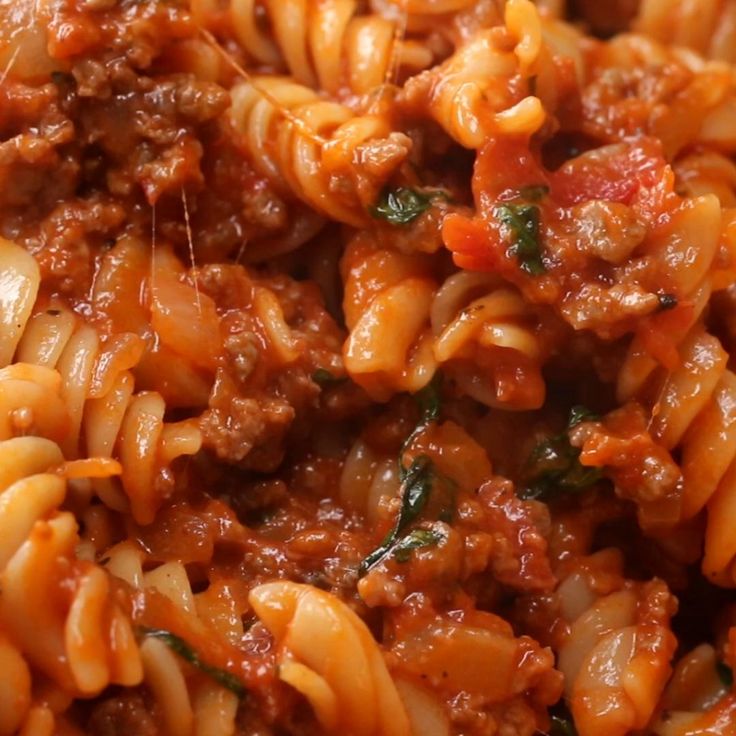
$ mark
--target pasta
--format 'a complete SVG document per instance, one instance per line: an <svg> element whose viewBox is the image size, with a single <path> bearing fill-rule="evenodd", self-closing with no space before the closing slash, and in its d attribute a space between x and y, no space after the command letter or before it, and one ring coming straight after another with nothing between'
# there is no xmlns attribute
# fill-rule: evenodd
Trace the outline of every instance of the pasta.
<svg viewBox="0 0 736 736"><path fill-rule="evenodd" d="M344 348L345 365L352 377L379 401L399 391L417 392L426 386L438 370L442 369L463 387L464 392L486 405L520 409L540 406L544 399L544 382L539 370L544 350L534 318L522 300L512 289L501 288L486 276L460 273L450 277L439 287L434 278L427 258L378 249L358 236L346 249L342 265L346 290L344 309L350 334ZM410 312L413 319L404 321L402 334L394 328L390 335L382 334L381 327L398 321ZM508 375L522 375L525 393L517 393ZM373 285L369 292L363 286L366 279ZM479 367L487 380L478 377Z"/></svg>
<svg viewBox="0 0 736 736"><path fill-rule="evenodd" d="M77 526L73 515L59 509L65 497L65 480L53 470L62 464L63 456L57 444L40 437L16 437L3 440L0 446L4 471L0 512L6 534L1 552L3 599L0 605L3 637L2 654L7 676L3 683L3 734L12 734L41 717L32 706L30 666L36 667L61 688L70 688L81 694L97 694L110 683L132 686L139 683L142 677L141 662L129 622L112 595L106 575L96 565L87 565L75 559L74 548L77 541Z"/></svg>
<svg viewBox="0 0 736 736"><path fill-rule="evenodd" d="M311 703L325 731L339 733L348 728L359 734L379 733L399 736L410 733L410 725L397 691L390 677L380 653L365 624L343 604L320 591L286 582L269 584L255 588L249 596L256 612L275 637L279 647L283 648L279 669L279 677L306 696Z"/></svg>
<svg viewBox="0 0 736 736"><path fill-rule="evenodd" d="M629 736L732 736L736 719L736 375L736 111L733 1L543 0L74 0L52 3L19 0L0 5L0 736Z"/></svg>
<svg viewBox="0 0 736 736"><path fill-rule="evenodd" d="M604 550L589 559L581 570L573 572L561 582L558 590L559 604L570 625L565 640L560 646L558 663L565 676L577 729L582 734L594 734L602 725L612 733L623 733L643 728L649 723L661 692L670 674L670 660L675 650L675 642L667 622L674 607L666 587L659 581L647 585L616 588L611 582L603 595L592 590L585 574L599 566L618 562L614 550ZM600 665L607 662L608 668L603 676Z"/></svg>
<svg viewBox="0 0 736 736"><path fill-rule="evenodd" d="M730 62L734 61L733 43L736 24L736 6L731 2L716 2L701 4L682 2L671 4L648 0L641 3L638 15L634 22L635 28L660 40L694 49L706 57Z"/></svg>
<svg viewBox="0 0 736 736"><path fill-rule="evenodd" d="M232 30L244 51L258 63L278 68L284 66L297 83L321 89L334 96L346 90L359 95L368 93L393 79L393 74L403 68L413 72L432 64L432 53L416 41L406 40L395 45L397 29L391 21L377 14L358 14L358 3L353 0L330 0L321 3L295 2L266 2L262 6L253 0L236 0L228 7ZM212 25L210 9L205 2L192 2L192 12L204 26ZM271 28L271 33L262 31L259 25L259 11L264 12Z"/></svg>
<svg viewBox="0 0 736 736"><path fill-rule="evenodd" d="M427 106L439 124L460 144L469 148L477 148L490 136L497 132L503 134L532 134L541 127L545 119L545 113L539 99L533 95L524 96L509 94L509 79L519 74L522 80L532 76L541 50L541 25L536 11L528 0L513 0L506 5L505 24L508 37L501 42L496 40L500 34L489 31L479 34L470 42L462 47L440 67L410 81L406 87L407 98L413 105L423 92L429 98L421 102ZM514 43L510 51L504 47ZM436 83L432 76L440 76Z"/></svg>
<svg viewBox="0 0 736 736"><path fill-rule="evenodd" d="M232 89L233 103L231 114L234 126L247 140L257 168L282 189L299 197L322 213L341 222L357 225L365 220L363 201L372 201L384 182L405 159L410 149L410 142L404 135L391 133L381 117L370 115L356 117L344 106L322 100L311 90L288 79L274 78L257 78ZM364 157L374 158L372 170L354 167L354 161ZM376 148L376 154L371 157L370 148Z"/></svg>

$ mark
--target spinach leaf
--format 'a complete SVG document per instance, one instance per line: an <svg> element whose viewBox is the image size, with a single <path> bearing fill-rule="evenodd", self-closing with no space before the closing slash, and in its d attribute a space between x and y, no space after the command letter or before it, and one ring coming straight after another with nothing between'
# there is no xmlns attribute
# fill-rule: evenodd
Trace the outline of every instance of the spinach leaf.
<svg viewBox="0 0 736 736"><path fill-rule="evenodd" d="M540 236L540 210L535 204L503 204L496 206L494 212L496 217L509 231L513 241L509 252L516 257L522 270L532 275L540 275L547 272L541 257Z"/></svg>
<svg viewBox="0 0 736 736"><path fill-rule="evenodd" d="M399 455L399 471L401 479L405 478L406 470L403 459L405 453L415 439L429 424L438 420L441 412L441 397L440 390L442 382L442 373L436 373L429 384L415 394L414 398L420 408L421 414L419 422L403 443Z"/></svg>
<svg viewBox="0 0 736 736"><path fill-rule="evenodd" d="M141 627L140 630L143 635L153 637L162 641L174 652L192 665L241 698L245 695L245 686L233 675L226 671L210 665L202 661L198 653L182 638L166 630Z"/></svg>
<svg viewBox="0 0 736 736"><path fill-rule="evenodd" d="M401 506L394 526L378 547L362 561L359 570L361 576L391 553L398 562L407 562L413 549L438 543L441 538L434 532L421 529L414 530L402 538L404 533L419 517L426 506L434 485L439 481L446 494L452 497L443 505L440 514L442 519L448 521L452 518L454 503L454 483L449 479L437 474L430 458L425 455L418 455L408 467L404 464L404 455L416 437L430 424L438 420L441 413L441 393L442 375L437 373L429 384L413 395L421 411L420 421L403 443L398 457L399 469Z"/></svg>
<svg viewBox="0 0 736 736"><path fill-rule="evenodd" d="M562 432L539 443L533 450L527 463L528 484L518 492L522 498L546 500L553 497L556 492L579 492L592 485L603 477L601 468L583 466L579 461L580 449L571 445L567 432ZM568 424L568 431L582 422L598 419L596 415L585 407L576 406L571 409Z"/></svg>
<svg viewBox="0 0 736 736"><path fill-rule="evenodd" d="M405 225L410 223L430 207L432 200L432 196L406 187L385 190L372 212L373 216L378 219L383 219L394 225Z"/></svg>
<svg viewBox="0 0 736 736"><path fill-rule="evenodd" d="M423 426L439 419L441 410L441 394L442 374L436 372L429 384L416 393L414 397L421 411Z"/></svg>
<svg viewBox="0 0 736 736"><path fill-rule="evenodd" d="M716 664L716 670L720 680L721 680L722 684L728 688L732 687L734 682L733 671L724 661L718 661Z"/></svg>
<svg viewBox="0 0 736 736"><path fill-rule="evenodd" d="M551 722L549 736L577 736L577 732L571 718L563 716L553 715L551 718Z"/></svg>
<svg viewBox="0 0 736 736"><path fill-rule="evenodd" d="M442 540L443 536L437 532L427 529L415 529L395 544L392 552L393 556L398 562L405 563L410 559L412 550L427 547L436 546Z"/></svg>
<svg viewBox="0 0 736 736"><path fill-rule="evenodd" d="M401 506L394 526L379 546L362 561L359 572L362 577L368 570L386 557L399 540L404 531L418 518L427 504L432 487L433 479L433 466L431 460L425 455L419 455L412 463L403 476L400 490L401 498Z"/></svg>
<svg viewBox="0 0 736 736"><path fill-rule="evenodd" d="M597 414L586 407L581 405L576 405L571 408L567 425L568 429L571 429L583 422L590 421L596 421L600 418Z"/></svg>
<svg viewBox="0 0 736 736"><path fill-rule="evenodd" d="M332 374L331 372L324 368L318 368L313 372L311 377L312 381L321 387L324 388L342 383L347 379L339 377Z"/></svg>

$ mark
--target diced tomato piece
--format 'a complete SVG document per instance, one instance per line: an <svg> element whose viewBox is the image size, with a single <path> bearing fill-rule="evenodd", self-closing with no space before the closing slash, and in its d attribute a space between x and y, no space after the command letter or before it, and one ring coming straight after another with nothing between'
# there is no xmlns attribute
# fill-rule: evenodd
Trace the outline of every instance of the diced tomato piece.
<svg viewBox="0 0 736 736"><path fill-rule="evenodd" d="M602 200L630 204L639 190L657 186L666 174L667 165L662 155L659 144L647 138L635 143L618 145L607 156L605 149L598 154L585 154L568 162L550 176L553 199L564 207L592 200Z"/></svg>
<svg viewBox="0 0 736 736"><path fill-rule="evenodd" d="M454 213L447 216L443 222L442 231L443 240L446 246L453 254L453 260L458 267L469 270L484 271L498 270L502 257L499 250L492 246L487 227L482 222Z"/></svg>
<svg viewBox="0 0 736 736"><path fill-rule="evenodd" d="M479 153L476 162L473 179L473 189L476 201L480 203L482 209L498 201L507 201L518 197L520 188L532 186L549 186L548 176L530 150L528 141L524 139L499 139L490 141Z"/></svg>

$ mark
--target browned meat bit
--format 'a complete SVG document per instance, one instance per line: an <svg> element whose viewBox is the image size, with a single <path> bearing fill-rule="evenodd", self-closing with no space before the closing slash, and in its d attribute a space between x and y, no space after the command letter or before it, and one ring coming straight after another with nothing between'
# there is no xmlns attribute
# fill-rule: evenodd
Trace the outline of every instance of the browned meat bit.
<svg viewBox="0 0 736 736"><path fill-rule="evenodd" d="M52 83L36 88L17 83L8 82L0 87L0 207L16 207L30 205L39 198L51 202L70 191L76 178L78 165L68 159L59 148L74 140L75 126L60 109L57 103L57 89ZM54 176L48 175L53 170Z"/></svg>
<svg viewBox="0 0 736 736"><path fill-rule="evenodd" d="M226 379L220 378L217 382L209 403L210 408L203 414L200 423L203 432L205 445L213 449L219 458L232 463L241 463L257 448L253 458L249 458L248 466L263 472L275 470L283 458L283 438L295 416L294 408L285 401L274 398L265 398L258 400L238 395L237 389Z"/></svg>
<svg viewBox="0 0 736 736"><path fill-rule="evenodd" d="M81 200L59 204L41 224L37 233L27 235L24 239L26 246L37 258L43 274L50 282L56 282L62 292L70 292L91 281L96 247L112 240L125 220L125 209L119 204L98 197L87 201Z"/></svg>
<svg viewBox="0 0 736 736"><path fill-rule="evenodd" d="M318 288L313 284L301 283L284 276L255 279L241 266L213 265L204 267L196 274L202 290L214 300L221 318L221 330L224 337L225 366L219 369L208 407L201 419L205 445L214 451L219 458L261 472L273 471L283 458L285 438L295 420L316 410L320 388L311 378L319 368L342 373L340 358L342 334L324 307Z"/></svg>
<svg viewBox="0 0 736 736"><path fill-rule="evenodd" d="M681 471L667 450L656 443L647 428L647 417L642 407L632 403L610 413L600 422L583 422L570 431L571 445L581 448L580 461L584 466L601 467L614 483L617 494L621 497L635 502L639 510L640 523L645 527L655 523L666 523L668 515L675 520L679 512L681 491ZM657 508L657 517L651 517L653 508Z"/></svg>
<svg viewBox="0 0 736 736"><path fill-rule="evenodd" d="M552 572L548 555L547 542L543 534L549 527L549 512L544 504L532 501L525 501L518 498L510 481L495 477L480 488L478 496L485 512L484 529L490 531L492 542L489 565L494 577L503 584L518 590L549 590L555 585L555 578Z"/></svg>
<svg viewBox="0 0 736 736"><path fill-rule="evenodd" d="M131 690L102 701L95 705L87 725L92 736L156 736L160 733L150 708L145 702L141 694Z"/></svg>

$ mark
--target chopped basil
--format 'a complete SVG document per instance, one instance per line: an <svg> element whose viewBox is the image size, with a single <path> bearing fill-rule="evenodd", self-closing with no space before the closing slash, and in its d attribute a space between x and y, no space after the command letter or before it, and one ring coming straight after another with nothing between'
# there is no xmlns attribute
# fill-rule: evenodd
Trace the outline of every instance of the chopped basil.
<svg viewBox="0 0 736 736"><path fill-rule="evenodd" d="M728 688L732 687L734 682L733 671L724 661L718 661L716 664L716 671L723 685Z"/></svg>
<svg viewBox="0 0 736 736"><path fill-rule="evenodd" d="M549 194L550 188L545 184L540 184L538 185L532 185L524 186L519 189L519 194L520 198L526 201L535 203L540 202L543 198Z"/></svg>
<svg viewBox="0 0 736 736"><path fill-rule="evenodd" d="M431 423L439 420L441 409L441 397L440 390L442 382L442 377L441 373L436 373L429 384L415 394L414 398L421 411L420 421L405 440L399 453L399 475L403 479L406 473L406 468L403 461L404 454L418 435Z"/></svg>
<svg viewBox="0 0 736 736"><path fill-rule="evenodd" d="M509 231L513 241L509 252L517 258L521 269L531 275L540 275L547 272L541 257L540 244L540 210L535 204L503 204L496 206L494 212L496 217Z"/></svg>
<svg viewBox="0 0 736 736"><path fill-rule="evenodd" d="M441 374L437 373L429 384L416 393L414 397L421 411L420 421L403 443L398 458L399 469L401 506L394 526L377 549L365 558L360 565L359 574L363 575L371 568L391 553L398 562L407 562L412 549L437 543L440 537L433 532L420 529L414 530L402 538L409 526L417 520L426 507L433 488L436 484L447 498L440 499L439 517L445 522L452 519L454 507L455 485L451 480L436 473L431 459L425 455L418 455L408 467L404 461L404 455L416 437L430 424L438 420L441 413Z"/></svg>
<svg viewBox="0 0 736 736"><path fill-rule="evenodd" d="M676 296L671 294L665 293L660 293L662 294L657 294L657 296L659 303L658 311L666 311L675 308L678 304L678 300Z"/></svg>
<svg viewBox="0 0 736 736"><path fill-rule="evenodd" d="M162 641L174 652L192 665L224 687L240 697L245 696L245 689L242 683L232 674L216 667L209 665L202 661L197 652L182 638L166 630L141 627L141 633L145 636L153 637Z"/></svg>
<svg viewBox="0 0 736 736"><path fill-rule="evenodd" d="M557 715L553 715L551 718L549 736L577 736L577 732L571 718Z"/></svg>
<svg viewBox="0 0 736 736"><path fill-rule="evenodd" d="M360 574L362 575L388 555L397 543L403 533L420 515L426 506L430 495L434 478L432 461L425 455L420 455L414 460L409 468L405 470L400 489L401 501L400 510L393 528L378 547L363 560L360 566Z"/></svg>
<svg viewBox="0 0 736 736"><path fill-rule="evenodd" d="M346 379L336 376L326 369L322 368L318 368L313 373L311 377L312 381L321 387L324 388L344 382Z"/></svg>
<svg viewBox="0 0 736 736"><path fill-rule="evenodd" d="M393 546L393 555L394 559L401 563L405 563L410 559L412 550L427 547L435 546L443 539L442 535L432 530L422 529L415 529Z"/></svg>
<svg viewBox="0 0 736 736"><path fill-rule="evenodd" d="M59 71L52 71L50 75L51 80L54 85L58 87L63 87L71 85L75 83L75 79L73 75L67 72Z"/></svg>
<svg viewBox="0 0 736 736"><path fill-rule="evenodd" d="M372 212L374 218L383 219L394 225L405 225L410 223L431 206L432 196L406 187L400 187L392 190L385 190Z"/></svg>
<svg viewBox="0 0 736 736"><path fill-rule="evenodd" d="M527 463L527 485L521 489L519 494L522 498L546 500L554 496L556 492L579 492L599 481L603 476L600 468L583 466L579 461L580 450L570 444L568 433L563 432L539 443L533 450ZM571 409L568 424L568 430L580 423L596 419L596 415L584 407L576 406Z"/></svg>
<svg viewBox="0 0 736 736"><path fill-rule="evenodd" d="M422 413L422 420L423 426L439 419L441 408L441 392L442 377L441 373L436 373L429 384L416 393L414 397L418 404Z"/></svg>
<svg viewBox="0 0 736 736"><path fill-rule="evenodd" d="M567 425L568 429L572 429L579 424L586 421L596 421L600 418L597 414L586 407L581 405L576 405L571 408Z"/></svg>

